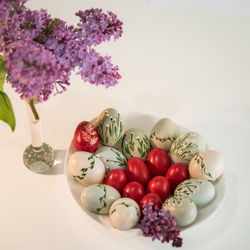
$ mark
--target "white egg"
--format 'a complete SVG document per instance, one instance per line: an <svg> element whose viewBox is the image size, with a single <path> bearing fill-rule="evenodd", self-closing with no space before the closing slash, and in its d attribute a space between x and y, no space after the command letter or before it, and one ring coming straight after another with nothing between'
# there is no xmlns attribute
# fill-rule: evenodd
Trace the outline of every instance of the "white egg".
<svg viewBox="0 0 250 250"><path fill-rule="evenodd" d="M120 169L125 170L125 169L127 162L127 161L124 155L119 151L113 148L105 146L98 148L95 153L95 156L99 158L103 163L104 164L106 169L106 174L114 169Z"/></svg>
<svg viewBox="0 0 250 250"><path fill-rule="evenodd" d="M112 226L120 230L127 230L133 228L138 222L140 218L140 209L138 204L133 200L129 198L120 198L113 203L110 209L109 215Z"/></svg>
<svg viewBox="0 0 250 250"><path fill-rule="evenodd" d="M103 184L94 184L89 186L84 189L83 190L81 194L81 202L83 206L83 207L92 212L100 214L108 214L111 206L115 201L121 197L119 192L114 188L110 186Z"/></svg>
<svg viewBox="0 0 250 250"><path fill-rule="evenodd" d="M154 126L151 131L150 139L151 143L151 144L154 148L156 147L161 148L166 151L170 151L169 150L172 144L176 139L178 136L178 132L177 127L173 121L168 118L162 118L164 119L160 119Z"/></svg>
<svg viewBox="0 0 250 250"><path fill-rule="evenodd" d="M199 207L203 207L207 205L213 198L215 194L215 189L214 185L210 182L206 180L194 179L189 179L179 184L175 190L174 194L175 196L179 196L189 198Z"/></svg>
<svg viewBox="0 0 250 250"><path fill-rule="evenodd" d="M192 178L209 180L210 181L214 181L219 178L222 174L224 172L226 163L221 153L217 151L213 150L208 150L203 152L202 152L197 155L190 161L189 168L189 173Z"/></svg>
<svg viewBox="0 0 250 250"><path fill-rule="evenodd" d="M185 134L178 137L173 143L170 149L170 155L174 163L181 163L187 166L192 158L200 152L206 150L206 144L204 138L199 134L195 132L189 132Z"/></svg>
<svg viewBox="0 0 250 250"><path fill-rule="evenodd" d="M149 153L151 148L149 139L147 137L144 132L140 130L135 128L132 128L127 131L126 132L123 138L122 143L122 149L123 153L127 159L129 159L133 157L137 157L143 159L141 160L145 161Z"/></svg>
<svg viewBox="0 0 250 250"><path fill-rule="evenodd" d="M196 219L197 215L197 208L194 202L192 201L188 198L177 196L173 196L169 198L163 203L162 209L166 211L168 210L175 219L178 227L183 227L189 225Z"/></svg>
<svg viewBox="0 0 250 250"><path fill-rule="evenodd" d="M69 169L75 180L76 180L80 183L86 186L93 184L103 183L101 182L103 181L105 174L105 167L101 160L97 158L97 157L90 153L82 151L78 151L78 152L73 153L69 160Z"/></svg>
<svg viewBox="0 0 250 250"><path fill-rule="evenodd" d="M120 114L116 110L112 108L108 108L103 111L98 117L95 124L96 129L98 133L101 144L112 147L118 144L121 140L125 132L125 126L122 118Z"/></svg>

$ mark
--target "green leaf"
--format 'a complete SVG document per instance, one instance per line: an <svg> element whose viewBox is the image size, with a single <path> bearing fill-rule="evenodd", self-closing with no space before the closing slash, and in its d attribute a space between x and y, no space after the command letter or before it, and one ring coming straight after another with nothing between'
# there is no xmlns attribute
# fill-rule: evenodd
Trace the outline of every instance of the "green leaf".
<svg viewBox="0 0 250 250"><path fill-rule="evenodd" d="M130 154L130 152L128 148L129 147L125 147L125 152L128 154Z"/></svg>
<svg viewBox="0 0 250 250"><path fill-rule="evenodd" d="M49 25L45 28L42 31L35 39L35 41L39 43L43 43L48 36L55 30L60 23L60 20L56 18L54 19L53 19Z"/></svg>
<svg viewBox="0 0 250 250"><path fill-rule="evenodd" d="M139 146L137 149L140 154L142 154L142 150Z"/></svg>
<svg viewBox="0 0 250 250"><path fill-rule="evenodd" d="M15 129L16 124L14 112L12 106L12 105L7 95L7 94L2 91L0 91L0 120L1 120L8 124L12 130L13 132Z"/></svg>
<svg viewBox="0 0 250 250"><path fill-rule="evenodd" d="M106 208L107 206L107 202L106 204L105 200L103 200L103 207Z"/></svg>
<svg viewBox="0 0 250 250"><path fill-rule="evenodd" d="M3 91L3 87L5 79L7 72L7 70L5 66L5 63L2 59L2 55L0 55L0 91Z"/></svg>
<svg viewBox="0 0 250 250"><path fill-rule="evenodd" d="M117 209L113 209L111 212L112 215L116 210Z"/></svg>
<svg viewBox="0 0 250 250"><path fill-rule="evenodd" d="M121 203L126 207L132 206L130 205L125 203L125 202Z"/></svg>

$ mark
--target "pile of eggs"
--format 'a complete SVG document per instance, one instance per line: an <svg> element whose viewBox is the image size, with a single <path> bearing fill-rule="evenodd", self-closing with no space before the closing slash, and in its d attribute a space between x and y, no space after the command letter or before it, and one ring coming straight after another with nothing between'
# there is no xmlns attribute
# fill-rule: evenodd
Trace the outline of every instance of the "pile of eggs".
<svg viewBox="0 0 250 250"><path fill-rule="evenodd" d="M94 125L86 121L80 123L77 127L74 134L74 146L78 151L71 155L69 162L69 170L75 180L84 186L80 198L83 207L91 212L104 215L108 215L112 226L120 230L127 230L135 227L142 217L142 209L144 204L152 203L154 207L162 208L164 210L169 210L174 217L179 227L184 227L194 222L200 208L207 206L213 199L215 195L215 188L213 183L221 176L225 168L225 162L221 154L214 150L206 150L206 144L203 137L195 132L188 132L184 134L179 134L178 128L173 121L167 118L160 119L153 127L149 138L142 130L135 128L125 129L124 121L119 113L115 109L107 108L97 118Z"/></svg>

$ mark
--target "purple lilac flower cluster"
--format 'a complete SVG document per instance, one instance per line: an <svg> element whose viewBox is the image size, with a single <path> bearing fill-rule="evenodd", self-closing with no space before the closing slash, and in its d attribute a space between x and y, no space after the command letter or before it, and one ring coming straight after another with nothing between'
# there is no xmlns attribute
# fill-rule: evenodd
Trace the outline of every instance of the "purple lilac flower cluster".
<svg viewBox="0 0 250 250"><path fill-rule="evenodd" d="M102 9L93 9L77 12L76 15L80 18L80 22L74 27L59 19L51 17L46 10L31 10L24 6L26 0L0 0L0 51L3 55L3 59L6 63L6 67L8 71L7 79L15 90L20 94L21 98L37 98L37 102L46 101L53 91L60 93L64 91L69 83L70 75L72 70L76 70L83 80L96 85L104 85L107 87L115 85L121 77L118 71L118 67L113 65L109 56L101 56L93 47L105 41L109 41L112 37L117 40L122 34L122 23L113 12L103 13Z"/></svg>
<svg viewBox="0 0 250 250"><path fill-rule="evenodd" d="M148 237L152 237L152 241L156 239L161 240L162 243L172 241L172 246L175 247L181 247L182 245L182 238L179 237L180 231L176 226L176 222L173 217L170 213L169 211L165 211L157 208L153 209L153 204L151 203L149 204L144 204L143 207L143 217L141 221L141 224L140 229L141 229L144 236Z"/></svg>

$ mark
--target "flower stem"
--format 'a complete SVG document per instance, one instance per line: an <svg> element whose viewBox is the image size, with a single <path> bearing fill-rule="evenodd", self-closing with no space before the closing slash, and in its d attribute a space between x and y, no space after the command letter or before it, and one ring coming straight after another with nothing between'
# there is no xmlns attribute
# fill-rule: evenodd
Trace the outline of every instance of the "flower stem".
<svg viewBox="0 0 250 250"><path fill-rule="evenodd" d="M34 104L35 100L33 99L26 99L26 100L30 107L36 121L39 121L40 119L39 115L36 109Z"/></svg>
<svg viewBox="0 0 250 250"><path fill-rule="evenodd" d="M11 4L13 8L16 12L17 13L19 14L20 12L20 10L18 10L18 7L16 2L12 0L8 0L9 3L10 1L10 5Z"/></svg>
<svg viewBox="0 0 250 250"><path fill-rule="evenodd" d="M35 41L39 43L43 43L46 39L57 27L60 23L60 20L56 18L54 19L52 19L49 25L41 31L41 32L35 39Z"/></svg>

